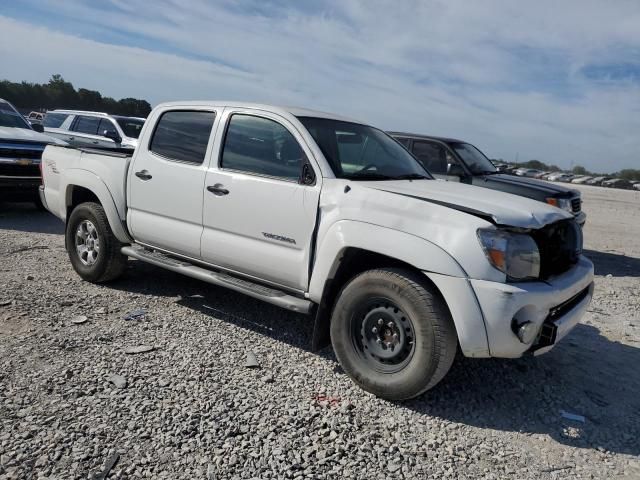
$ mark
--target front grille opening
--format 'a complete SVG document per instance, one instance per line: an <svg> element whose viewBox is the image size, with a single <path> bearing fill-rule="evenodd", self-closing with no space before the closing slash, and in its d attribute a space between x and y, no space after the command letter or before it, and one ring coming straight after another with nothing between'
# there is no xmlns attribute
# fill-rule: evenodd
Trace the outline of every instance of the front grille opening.
<svg viewBox="0 0 640 480"><path fill-rule="evenodd" d="M28 165L8 164L4 164L0 163L0 176L30 176L39 177L40 175L39 165Z"/></svg>
<svg viewBox="0 0 640 480"><path fill-rule="evenodd" d="M582 232L580 228L573 219L567 219L555 223L534 231L531 234L537 244L540 254L540 278L544 280L556 275L564 273L577 263L582 252Z"/></svg>
<svg viewBox="0 0 640 480"><path fill-rule="evenodd" d="M579 197L571 199L571 203L572 211L575 213L577 213L581 211L581 205L582 201L580 197Z"/></svg>

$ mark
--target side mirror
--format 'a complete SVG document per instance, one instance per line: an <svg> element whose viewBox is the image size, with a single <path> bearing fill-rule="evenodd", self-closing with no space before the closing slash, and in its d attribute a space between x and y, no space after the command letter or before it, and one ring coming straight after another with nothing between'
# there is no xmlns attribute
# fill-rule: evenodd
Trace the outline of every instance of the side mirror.
<svg viewBox="0 0 640 480"><path fill-rule="evenodd" d="M115 130L104 130L103 132L103 136L110 139L114 140L117 143L121 143L122 139Z"/></svg>
<svg viewBox="0 0 640 480"><path fill-rule="evenodd" d="M44 128L42 124L36 123L37 124L32 124L31 126L33 130L39 133L44 133Z"/></svg>
<svg viewBox="0 0 640 480"><path fill-rule="evenodd" d="M316 180L315 174L313 169L309 163L304 163L302 169L300 179L300 183L304 185L314 185Z"/></svg>
<svg viewBox="0 0 640 480"><path fill-rule="evenodd" d="M454 176L461 177L465 176L465 173L463 169L459 164L455 163L448 163L447 166L447 175L450 176Z"/></svg>

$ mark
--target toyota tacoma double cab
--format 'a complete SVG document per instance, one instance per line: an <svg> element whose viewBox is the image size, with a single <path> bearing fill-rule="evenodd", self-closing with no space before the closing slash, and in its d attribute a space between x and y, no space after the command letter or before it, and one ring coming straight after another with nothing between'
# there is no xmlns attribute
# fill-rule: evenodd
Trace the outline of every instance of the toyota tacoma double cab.
<svg viewBox="0 0 640 480"><path fill-rule="evenodd" d="M437 384L449 370L458 349L467 357L516 357L548 351L574 327L587 308L593 293L593 264L582 255L582 232L571 213L530 199L466 185L435 181L414 157L386 133L361 122L311 110L225 102L182 102L157 105L143 128L134 154L48 146L44 153L42 198L50 211L66 222L66 247L74 270L88 282L106 282L121 276L130 257L219 286L223 286L295 312L309 314L314 320L312 349L330 344L347 374L364 389L386 399L403 400L419 395Z"/></svg>
<svg viewBox="0 0 640 480"><path fill-rule="evenodd" d="M494 165L477 147L465 141L449 138L397 132L388 132L407 148L436 178L456 182L460 182L522 196L544 202L573 214L578 224L582 227L586 221L586 214L582 209L581 193L577 190L528 177L531 175L518 176L503 174ZM536 172L540 172L533 169L521 169Z"/></svg>

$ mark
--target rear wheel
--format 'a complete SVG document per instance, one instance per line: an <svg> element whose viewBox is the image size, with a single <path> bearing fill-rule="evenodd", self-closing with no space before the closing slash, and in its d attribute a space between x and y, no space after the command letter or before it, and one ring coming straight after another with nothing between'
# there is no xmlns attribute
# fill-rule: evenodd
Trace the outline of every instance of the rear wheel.
<svg viewBox="0 0 640 480"><path fill-rule="evenodd" d="M122 245L113 234L104 210L101 205L93 202L88 202L78 205L72 212L68 220L66 230L66 244L71 263L76 272L85 280L96 283L106 282L115 279L121 275L126 267L127 257L119 253Z"/></svg>
<svg viewBox="0 0 640 480"><path fill-rule="evenodd" d="M457 337L448 309L435 290L413 271L399 269L380 269L365 272L357 276L344 287L337 301L332 318L331 329L332 344L337 357L347 374L364 389L380 397L390 400L404 400L417 396L436 385L451 368L457 349Z"/></svg>

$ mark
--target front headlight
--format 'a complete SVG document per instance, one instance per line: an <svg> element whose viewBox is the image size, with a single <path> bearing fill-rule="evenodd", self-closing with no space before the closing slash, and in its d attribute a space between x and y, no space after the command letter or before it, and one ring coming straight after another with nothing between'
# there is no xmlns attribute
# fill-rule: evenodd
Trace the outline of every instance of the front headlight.
<svg viewBox="0 0 640 480"><path fill-rule="evenodd" d="M548 204L572 213L573 211L571 199L563 198L556 198L550 197L545 199Z"/></svg>
<svg viewBox="0 0 640 480"><path fill-rule="evenodd" d="M487 258L494 267L506 274L509 279L518 280L538 279L540 272L540 256L538 247L531 235L494 229L478 229L478 237Z"/></svg>

